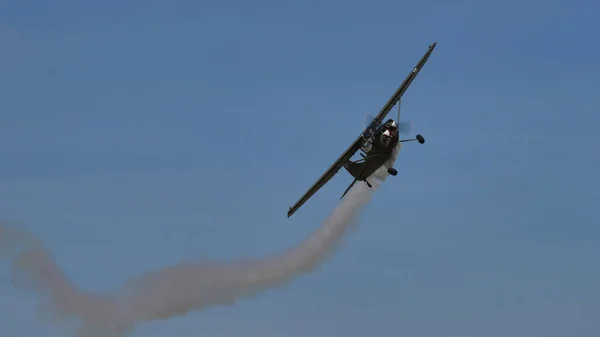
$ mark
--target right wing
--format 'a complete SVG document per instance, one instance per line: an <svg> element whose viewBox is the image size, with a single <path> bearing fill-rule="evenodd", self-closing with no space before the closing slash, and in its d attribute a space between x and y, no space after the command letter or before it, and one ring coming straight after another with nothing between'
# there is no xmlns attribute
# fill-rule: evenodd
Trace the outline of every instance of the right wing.
<svg viewBox="0 0 600 337"><path fill-rule="evenodd" d="M287 215L289 217L295 212L322 187L337 173L339 169L343 167L350 159L360 148L363 140L362 135L355 140L355 141L329 168L311 187L293 206L289 208Z"/></svg>
<svg viewBox="0 0 600 337"><path fill-rule="evenodd" d="M293 206L289 208L287 215L289 217L294 213L338 172L360 148L362 144L363 138L361 134L354 142L329 168ZM436 45L436 43L434 42L415 67L409 74L394 94L374 119L379 124L383 122L383 120L402 96L417 75L420 70L426 62Z"/></svg>

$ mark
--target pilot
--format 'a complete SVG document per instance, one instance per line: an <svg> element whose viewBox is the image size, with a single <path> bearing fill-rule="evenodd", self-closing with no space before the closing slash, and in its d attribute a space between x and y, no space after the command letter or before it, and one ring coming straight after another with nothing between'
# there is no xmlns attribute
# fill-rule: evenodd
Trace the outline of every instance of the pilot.
<svg viewBox="0 0 600 337"><path fill-rule="evenodd" d="M380 139L381 143L386 147L389 146L390 143L392 138L392 135L389 129L387 129L381 134Z"/></svg>
<svg viewBox="0 0 600 337"><path fill-rule="evenodd" d="M391 138L397 135L398 133L398 124L394 121L392 120L389 124L388 128L386 129L390 131Z"/></svg>
<svg viewBox="0 0 600 337"><path fill-rule="evenodd" d="M398 127L395 121L391 121L387 126L385 130L381 135L380 141L385 147L389 146L391 141L393 137L397 135L398 129Z"/></svg>

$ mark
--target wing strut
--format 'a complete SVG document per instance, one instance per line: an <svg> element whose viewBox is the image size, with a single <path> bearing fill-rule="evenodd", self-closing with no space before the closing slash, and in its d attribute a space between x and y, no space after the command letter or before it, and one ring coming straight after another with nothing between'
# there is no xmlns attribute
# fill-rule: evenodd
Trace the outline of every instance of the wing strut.
<svg viewBox="0 0 600 337"><path fill-rule="evenodd" d="M397 105L398 103L398 109L396 123L397 121L398 125L399 127L400 119L400 111L401 103L401 99L399 99Z"/></svg>

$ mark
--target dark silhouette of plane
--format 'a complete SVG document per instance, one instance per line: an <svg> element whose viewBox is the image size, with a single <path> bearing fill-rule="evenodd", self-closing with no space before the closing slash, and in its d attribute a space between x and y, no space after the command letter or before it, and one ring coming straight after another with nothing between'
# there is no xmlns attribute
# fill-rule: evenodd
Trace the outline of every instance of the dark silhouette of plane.
<svg viewBox="0 0 600 337"><path fill-rule="evenodd" d="M355 178L342 195L341 199L357 181L361 181L372 187L366 179L391 158L392 153L398 142L418 141L421 145L426 140L418 133L414 139L400 140L398 133L398 125L400 117L400 101L404 93L410 85L426 62L436 46L435 41L427 51L379 113L353 143L330 167L313 185L289 210L287 216L289 217L294 213L338 172L340 168L344 168ZM382 123L387 115L398 102L398 120L389 119L384 123ZM360 149L362 159L351 161L352 156ZM393 168L388 168L388 173L393 176L397 175L397 170Z"/></svg>

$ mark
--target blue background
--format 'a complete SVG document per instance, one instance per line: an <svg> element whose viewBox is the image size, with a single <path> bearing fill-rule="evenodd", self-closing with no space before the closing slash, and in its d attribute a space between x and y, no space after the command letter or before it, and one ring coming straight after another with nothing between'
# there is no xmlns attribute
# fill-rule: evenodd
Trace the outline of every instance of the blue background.
<svg viewBox="0 0 600 337"><path fill-rule="evenodd" d="M600 62L598 3L591 1L251 1L226 2L109 0L105 1L36 1L4 3L0 8L0 219L15 222L41 238L73 283L89 291L110 291L136 275L190 258L223 259L274 254L305 239L332 210L351 178L346 172L339 175L288 220L285 212L361 131L365 113L376 114L433 41L439 45L403 99L403 116L427 139L426 145L406 144L397 160L398 176L387 180L364 213L360 228L347 236L341 249L315 273L231 307L217 307L166 321L140 324L132 336L242 336L246 337L323 336L598 336L600 331L599 215L600 125ZM34 297L11 287L8 261L0 264L0 334L4 336L63 336L66 328L36 318Z"/></svg>

